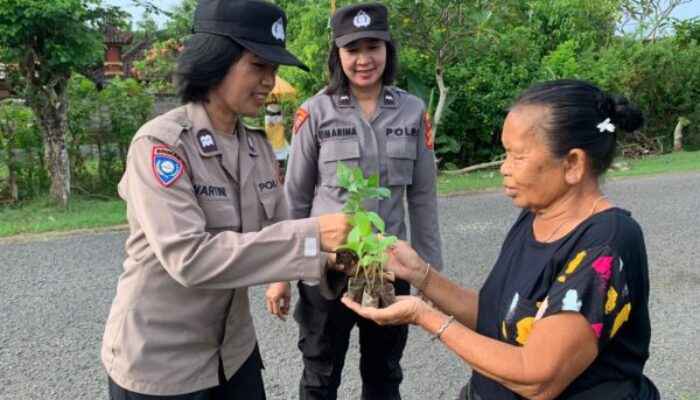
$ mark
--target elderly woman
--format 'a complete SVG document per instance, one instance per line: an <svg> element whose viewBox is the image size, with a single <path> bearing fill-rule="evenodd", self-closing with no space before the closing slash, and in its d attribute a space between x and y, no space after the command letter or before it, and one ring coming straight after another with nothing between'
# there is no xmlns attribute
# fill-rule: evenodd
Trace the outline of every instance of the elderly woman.
<svg viewBox="0 0 700 400"><path fill-rule="evenodd" d="M342 301L356 312L381 324L417 324L439 339L474 369L470 383L462 391L460 399L564 398L569 399L658 399L659 395L652 382L642 374L648 355L650 335L647 258L642 231L629 212L615 206L601 191L599 179L612 162L618 131L634 131L643 124L642 114L623 98L609 96L589 83L573 80L561 80L540 84L528 90L516 101L505 120L502 137L507 159L501 168L506 193L522 211L506 238L496 263L480 292L461 288L440 274L424 261L405 243L400 243L393 249L389 267L400 278L407 280L437 307L432 308L418 297L401 296L396 303L385 309L363 308L346 297Z"/></svg>

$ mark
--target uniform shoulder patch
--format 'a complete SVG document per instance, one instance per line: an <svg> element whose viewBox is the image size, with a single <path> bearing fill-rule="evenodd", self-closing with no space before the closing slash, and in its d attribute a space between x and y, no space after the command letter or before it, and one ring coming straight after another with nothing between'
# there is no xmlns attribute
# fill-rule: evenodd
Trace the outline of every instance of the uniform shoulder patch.
<svg viewBox="0 0 700 400"><path fill-rule="evenodd" d="M264 128L250 125L248 124L243 124L246 130L250 132L255 132L259 134L265 135L265 131Z"/></svg>
<svg viewBox="0 0 700 400"><path fill-rule="evenodd" d="M300 108L296 111L295 115L295 119L294 121L293 130L294 134L297 134L301 128L308 118L309 115L307 111L302 108Z"/></svg>
<svg viewBox="0 0 700 400"><path fill-rule="evenodd" d="M157 181L163 186L168 187L177 181L184 171L184 162L169 148L165 146L154 146L152 149L151 161L153 171Z"/></svg>
<svg viewBox="0 0 700 400"><path fill-rule="evenodd" d="M434 148L433 136L432 129L432 125L430 116L428 112L425 112L424 116L425 132L426 144L428 148L428 149L433 150Z"/></svg>

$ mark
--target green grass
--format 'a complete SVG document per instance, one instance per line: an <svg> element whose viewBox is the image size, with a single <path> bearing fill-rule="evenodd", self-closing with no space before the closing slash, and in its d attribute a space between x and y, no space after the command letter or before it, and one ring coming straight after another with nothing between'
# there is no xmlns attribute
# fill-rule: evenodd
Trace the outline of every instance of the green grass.
<svg viewBox="0 0 700 400"><path fill-rule="evenodd" d="M700 151L688 152L674 153L657 156L651 156L639 159L616 160L629 164L629 168L625 170L616 170L610 171L607 175L613 178L618 177L656 175L664 173L681 172L700 169Z"/></svg>
<svg viewBox="0 0 700 400"><path fill-rule="evenodd" d="M615 162L622 164L625 168L608 171L606 178L611 179L623 177L657 175L667 173L681 172L695 170L700 170L700 151L685 152L646 157L642 159L619 159ZM440 175L438 181L438 191L443 194L451 194L500 188L502 184L502 178L497 169L489 169L462 175Z"/></svg>
<svg viewBox="0 0 700 400"><path fill-rule="evenodd" d="M47 200L36 201L28 204L0 207L0 237L5 237L24 234L65 231L113 226L125 223L125 203L120 200L101 201L89 200L75 196L68 210L49 205ZM655 156L639 159L616 160L625 164L628 169L609 171L607 178L656 175L666 173L700 170L700 151ZM440 194L451 194L501 188L502 180L497 168L458 176L439 175L438 188Z"/></svg>
<svg viewBox="0 0 700 400"><path fill-rule="evenodd" d="M502 183L502 177L497 169L488 169L460 175L445 175L443 174L438 177L438 192L441 194L452 194L492 189L501 187Z"/></svg>
<svg viewBox="0 0 700 400"><path fill-rule="evenodd" d="M66 231L111 226L125 223L125 203L120 200L101 201L81 199L75 196L68 209L51 206L47 200L42 200L19 206L0 207L0 237L5 237L24 234Z"/></svg>

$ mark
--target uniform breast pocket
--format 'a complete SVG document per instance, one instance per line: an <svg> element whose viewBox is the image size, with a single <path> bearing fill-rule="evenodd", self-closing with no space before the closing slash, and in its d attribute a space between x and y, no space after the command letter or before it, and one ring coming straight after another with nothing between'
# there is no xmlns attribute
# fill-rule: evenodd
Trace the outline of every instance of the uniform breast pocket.
<svg viewBox="0 0 700 400"><path fill-rule="evenodd" d="M196 182L194 186L195 195L203 212L206 222L206 227L208 231L236 230L240 229L240 213L237 205L233 199L233 194L229 185L225 183L206 183Z"/></svg>
<svg viewBox="0 0 700 400"><path fill-rule="evenodd" d="M258 198L261 205L264 210L266 218L269 220L274 220L279 204L283 201L283 194L281 186L276 179L272 178L272 179L267 180L256 183L258 190Z"/></svg>
<svg viewBox="0 0 700 400"><path fill-rule="evenodd" d="M415 140L405 139L400 140L387 140L388 168L388 181L390 186L406 186L412 184L414 168L417 155L417 145Z"/></svg>
<svg viewBox="0 0 700 400"><path fill-rule="evenodd" d="M357 166L360 158L360 149L358 139L345 139L343 140L328 140L321 145L319 156L319 166L320 184L324 186L338 187L336 172L338 163L343 162L350 168Z"/></svg>
<svg viewBox="0 0 700 400"><path fill-rule="evenodd" d="M240 227L240 218L239 211L232 202L227 202L207 200L200 200L200 206L202 209L205 216L207 231L220 231L229 230L238 231Z"/></svg>

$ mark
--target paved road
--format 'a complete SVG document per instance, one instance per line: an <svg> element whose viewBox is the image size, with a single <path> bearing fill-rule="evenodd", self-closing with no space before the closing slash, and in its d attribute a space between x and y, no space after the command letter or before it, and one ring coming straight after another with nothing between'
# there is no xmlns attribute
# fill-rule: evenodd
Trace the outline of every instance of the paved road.
<svg viewBox="0 0 700 400"><path fill-rule="evenodd" d="M0 399L105 399L105 376L99 360L99 347L104 325L123 257L124 232L105 233L37 239L30 242L0 242ZM614 202L632 211L645 230L651 273L651 314L653 326L651 357L646 370L659 387L665 399L700 399L700 360L698 354L700 323L697 313L700 302L700 211L700 172L669 176L608 182L605 190ZM439 203L448 275L465 285L477 288L484 280L507 230L517 214L508 199L497 192L459 197L442 198ZM405 400L453 399L469 375L469 369L440 344L429 341L425 332L413 327L404 359L405 382L402 388ZM300 371L300 358L296 346L297 327L293 321L282 323L264 314L263 287L251 290L254 317L266 366L265 379L269 400L295 399ZM358 353L356 335L348 357L339 398L359 399Z"/></svg>

